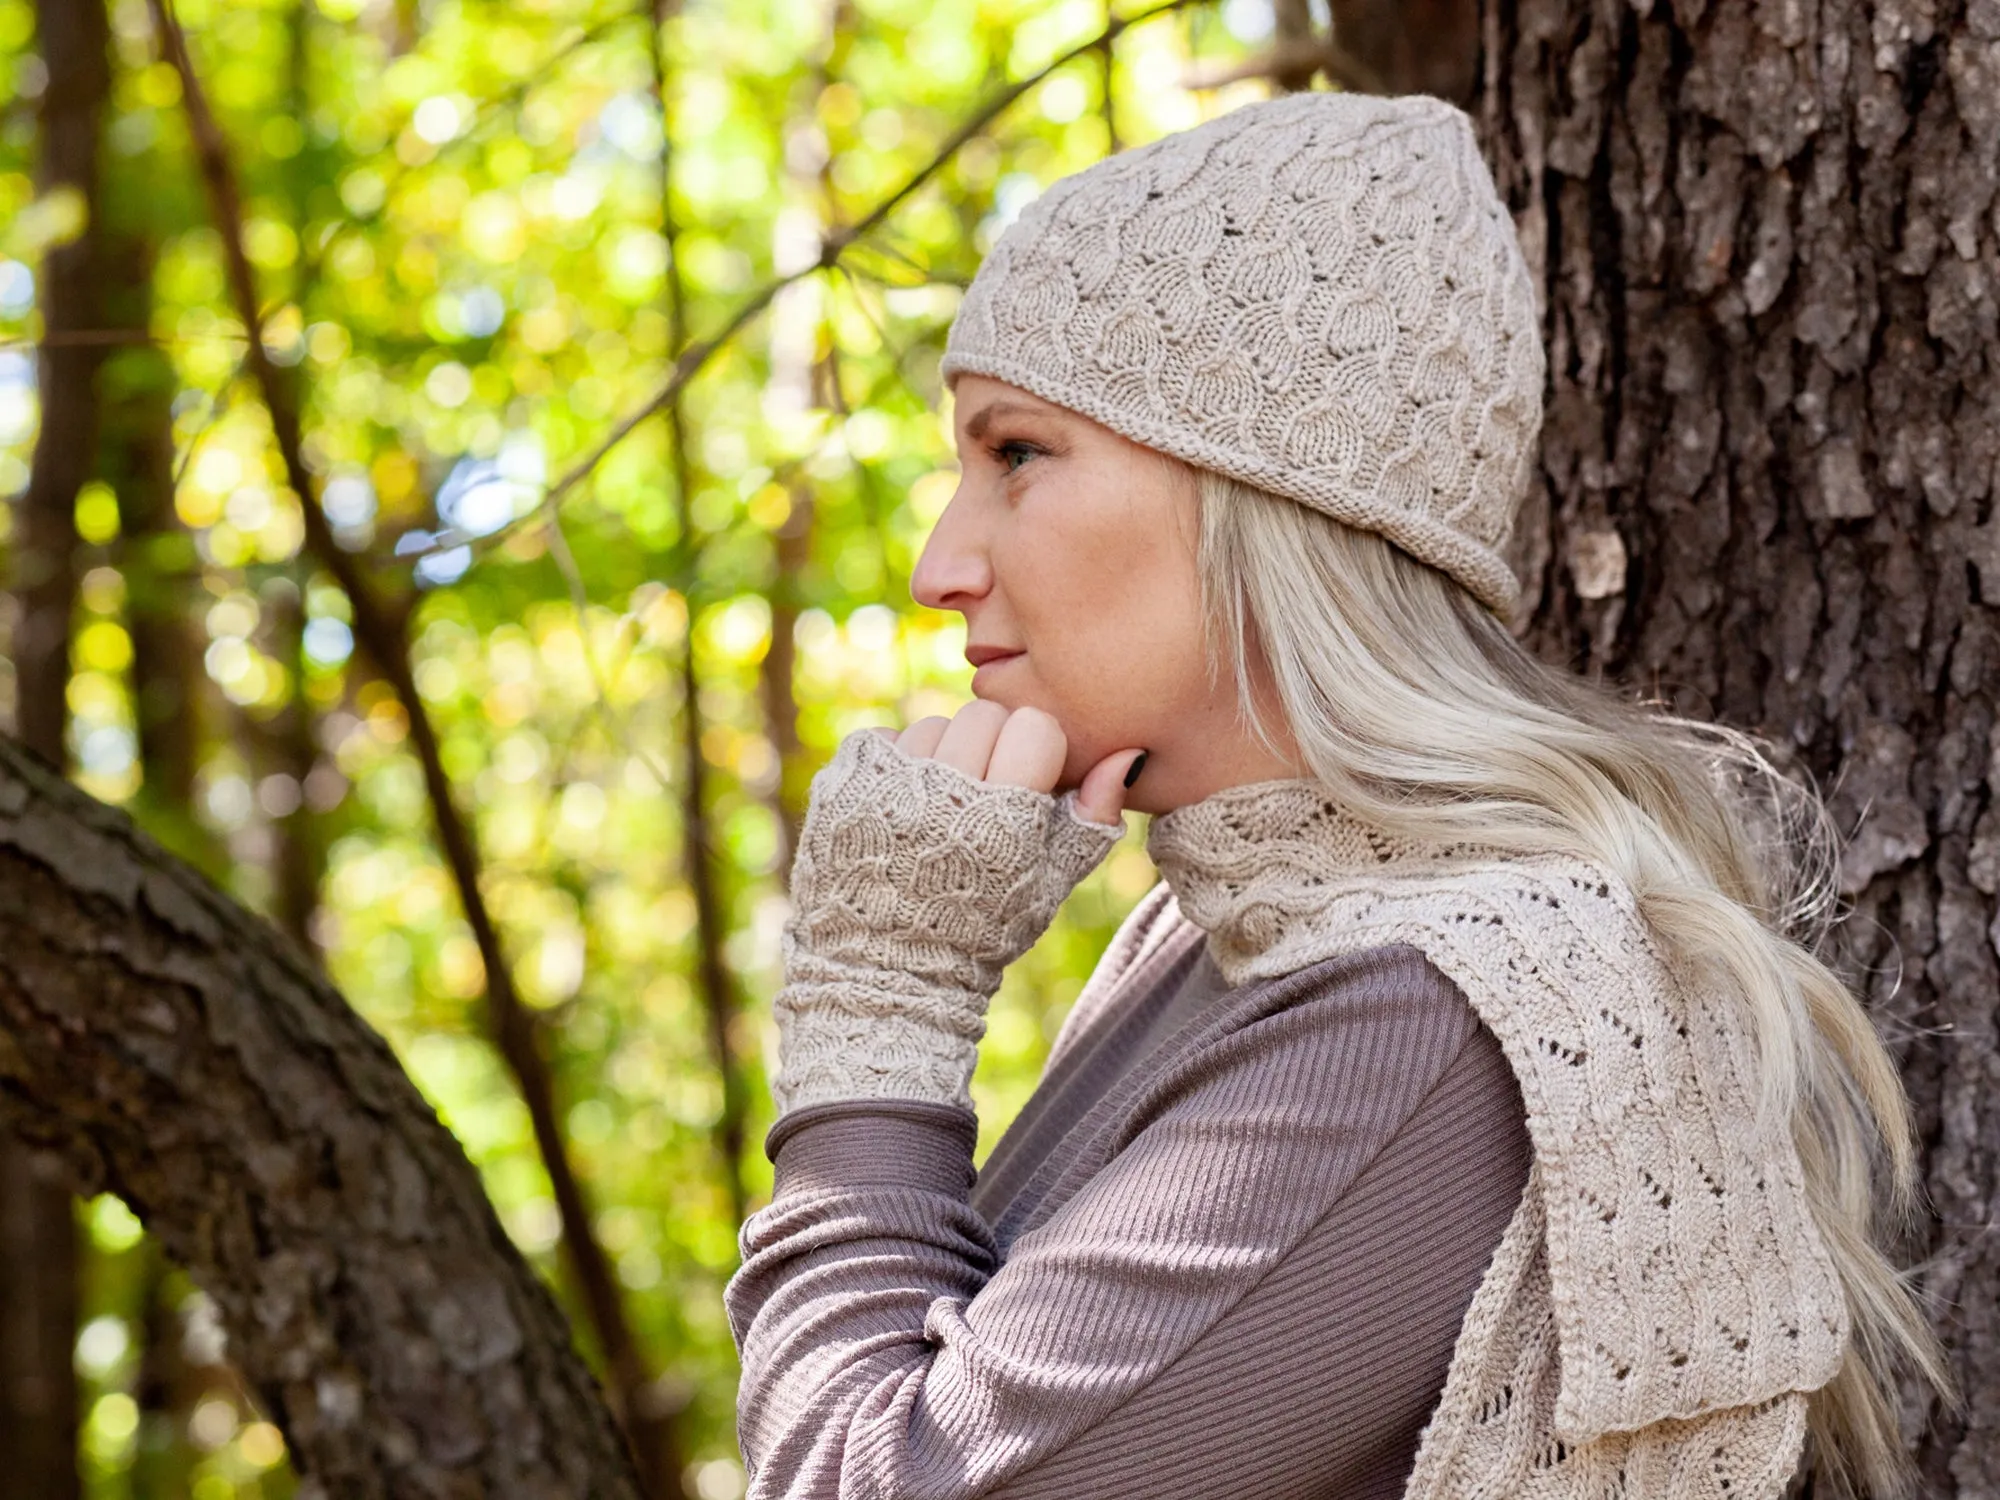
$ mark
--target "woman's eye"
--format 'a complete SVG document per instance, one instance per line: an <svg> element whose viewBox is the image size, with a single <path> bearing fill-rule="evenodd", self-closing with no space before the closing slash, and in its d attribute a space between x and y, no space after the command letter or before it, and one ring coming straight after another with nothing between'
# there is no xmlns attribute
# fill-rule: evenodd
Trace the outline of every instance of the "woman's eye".
<svg viewBox="0 0 2000 1500"><path fill-rule="evenodd" d="M1032 444L1018 440L1010 440L996 445L993 450L995 457L1009 473L1016 472L1016 466L1008 464L1008 454L1018 452L1030 458L1041 451Z"/></svg>

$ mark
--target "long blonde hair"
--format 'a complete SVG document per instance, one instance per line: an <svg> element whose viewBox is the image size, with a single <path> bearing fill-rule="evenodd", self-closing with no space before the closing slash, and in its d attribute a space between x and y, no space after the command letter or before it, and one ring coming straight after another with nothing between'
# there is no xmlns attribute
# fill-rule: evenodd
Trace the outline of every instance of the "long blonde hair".
<svg viewBox="0 0 2000 1500"><path fill-rule="evenodd" d="M1738 999L1761 1060L1764 1103L1788 1120L1803 1164L1809 1209L1830 1252L1847 1300L1854 1339L1838 1376L1810 1399L1809 1429L1816 1476L1837 1493L1907 1494L1914 1476L1898 1430L1896 1380L1912 1370L1948 1400L1951 1388L1939 1345L1905 1276L1890 1262L1877 1235L1910 1224L1917 1204L1915 1145L1901 1081L1855 994L1822 956L1836 913L1837 834L1816 792L1780 773L1752 735L1663 713L1535 658L1462 586L1378 536L1210 470L1192 469L1202 519L1197 558L1213 671L1234 670L1247 723L1274 753L1296 752L1306 771L1361 817L1420 838L1467 840L1523 854L1560 850L1596 861L1623 879L1665 950ZM1271 730L1271 709L1281 712L1290 746Z"/></svg>

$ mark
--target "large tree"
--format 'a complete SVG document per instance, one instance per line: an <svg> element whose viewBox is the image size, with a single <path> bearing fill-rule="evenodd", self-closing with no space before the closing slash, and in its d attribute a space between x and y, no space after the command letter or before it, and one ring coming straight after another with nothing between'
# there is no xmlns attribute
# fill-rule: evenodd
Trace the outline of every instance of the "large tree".
<svg viewBox="0 0 2000 1500"><path fill-rule="evenodd" d="M1540 650L1655 692L1686 710L1763 731L1825 786L1848 843L1839 882L1854 907L1845 942L1915 1099L1931 1218L1915 1246L1967 1404L1959 1417L1922 1416L1919 1455L1934 1494L2000 1496L2000 1050L2000 731L2000 213L2000 0L1482 0L1471 107L1539 278L1551 368L1540 482L1522 537L1531 639Z"/></svg>

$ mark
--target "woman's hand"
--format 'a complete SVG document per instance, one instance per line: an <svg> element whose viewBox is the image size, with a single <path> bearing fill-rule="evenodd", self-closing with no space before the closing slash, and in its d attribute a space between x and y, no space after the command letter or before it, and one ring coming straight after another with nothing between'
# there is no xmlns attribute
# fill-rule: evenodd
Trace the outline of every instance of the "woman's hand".
<svg viewBox="0 0 2000 1500"><path fill-rule="evenodd" d="M948 719L940 715L926 717L887 737L909 756L937 759L980 781L1053 793L1067 759L1067 739L1053 715L1028 705L1011 711L989 700L973 700ZM1078 811L1092 821L1114 825L1121 821L1125 791L1134 780L1147 752L1134 748L1117 751L1097 762L1079 783L1076 800Z"/></svg>
<svg viewBox="0 0 2000 1500"><path fill-rule="evenodd" d="M1123 777L1143 752L1121 751L1092 766L1078 789L1052 793L1067 757L1067 741L1050 715L979 701L952 717L921 721L898 734L875 728L849 734L816 776L792 869L792 911L781 936L786 981L772 1004L779 1035L779 1067L771 1085L781 1115L815 1103L861 1098L902 1098L970 1106L968 1087L988 1006L1005 969L1038 939L1069 892L1099 864L1122 834Z"/></svg>

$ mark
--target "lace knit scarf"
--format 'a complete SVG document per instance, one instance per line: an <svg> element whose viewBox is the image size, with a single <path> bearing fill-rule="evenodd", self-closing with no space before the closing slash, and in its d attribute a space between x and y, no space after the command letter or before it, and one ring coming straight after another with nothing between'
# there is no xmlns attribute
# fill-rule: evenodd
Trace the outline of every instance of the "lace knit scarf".
<svg viewBox="0 0 2000 1500"><path fill-rule="evenodd" d="M1147 845L1186 917L1208 932L1210 950L1229 984L1280 975L1349 951L1389 943L1412 943L1457 984L1500 1042L1520 1082L1535 1157L1526 1192L1464 1319L1443 1394L1423 1437L1406 1500L1488 1497L1756 1500L1779 1493L1795 1471L1804 1441L1806 1396L1836 1373L1849 1334L1844 1299L1803 1199L1801 1167L1785 1126L1758 1116L1749 1041L1725 1005L1665 963L1626 888L1606 872L1566 855L1503 859L1463 846L1412 847L1354 819L1306 780L1237 786L1154 820Z"/></svg>

